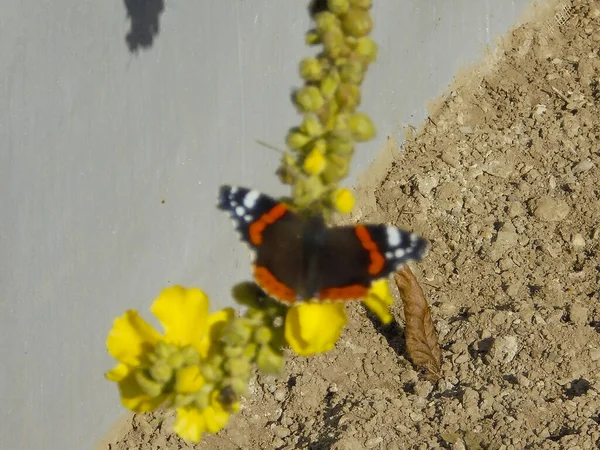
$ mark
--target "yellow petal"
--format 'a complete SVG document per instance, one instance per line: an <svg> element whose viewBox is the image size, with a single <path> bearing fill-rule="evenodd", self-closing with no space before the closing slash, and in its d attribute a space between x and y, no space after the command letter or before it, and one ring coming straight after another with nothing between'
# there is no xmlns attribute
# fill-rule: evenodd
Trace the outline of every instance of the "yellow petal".
<svg viewBox="0 0 600 450"><path fill-rule="evenodd" d="M113 327L109 333L106 341L106 345L109 353L118 361L131 366L138 366L143 355L151 351L161 335L149 324L138 315L136 311L129 310L122 316L114 320Z"/></svg>
<svg viewBox="0 0 600 450"><path fill-rule="evenodd" d="M303 164L303 167L306 172L311 175L317 175L321 173L325 168L327 161L322 152L317 149L313 149L306 158Z"/></svg>
<svg viewBox="0 0 600 450"><path fill-rule="evenodd" d="M344 188L340 188L335 190L333 194L333 204L336 209L341 213L345 214L351 212L354 206L355 201L353 195L349 190Z"/></svg>
<svg viewBox="0 0 600 450"><path fill-rule="evenodd" d="M295 352L302 356L308 356L317 353L322 353L331 350L339 338L347 320L344 303L302 303L290 308L287 313L285 325L285 336L288 343Z"/></svg>
<svg viewBox="0 0 600 450"><path fill-rule="evenodd" d="M393 298L390 293L389 288L389 284L387 279L381 279L376 281L372 284L368 294L363 300L366 307L379 317L383 324L387 324L391 322L393 318L389 311L389 306L393 305Z"/></svg>
<svg viewBox="0 0 600 450"><path fill-rule="evenodd" d="M129 366L124 364L120 363L104 375L109 381L113 381L118 382L124 379L129 374L131 370Z"/></svg>
<svg viewBox="0 0 600 450"><path fill-rule="evenodd" d="M206 358L210 351L212 342L215 342L218 337L221 333L223 327L233 319L235 314L233 308L226 308L209 315L208 320L208 330L196 349L202 357Z"/></svg>
<svg viewBox="0 0 600 450"><path fill-rule="evenodd" d="M128 409L135 412L147 412L152 411L159 407L166 399L166 395L161 395L153 397L145 393L136 381L134 372L130 372L126 377L119 382L119 387L122 404Z"/></svg>
<svg viewBox="0 0 600 450"><path fill-rule="evenodd" d="M210 406L204 411L204 415L206 427L206 431L212 433L216 433L226 426L229 418L229 414L220 406Z"/></svg>
<svg viewBox="0 0 600 450"><path fill-rule="evenodd" d="M200 367L196 365L180 368L177 372L176 381L174 388L175 391L179 393L193 393L199 391L204 384L204 379L202 375Z"/></svg>
<svg viewBox="0 0 600 450"><path fill-rule="evenodd" d="M196 443L200 441L202 434L206 429L205 417L202 411L195 407L182 407L177 409L177 417L173 429L182 439Z"/></svg>
<svg viewBox="0 0 600 450"><path fill-rule="evenodd" d="M190 345L199 348L207 329L208 299L202 291L196 288L186 289L180 286L175 286L164 290L151 306L151 311L159 320L165 332L165 341L171 344L182 346Z"/></svg>

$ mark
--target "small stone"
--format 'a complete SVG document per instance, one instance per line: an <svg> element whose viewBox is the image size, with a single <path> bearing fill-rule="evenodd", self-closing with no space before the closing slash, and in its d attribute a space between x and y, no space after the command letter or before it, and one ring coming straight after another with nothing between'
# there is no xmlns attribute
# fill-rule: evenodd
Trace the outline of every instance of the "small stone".
<svg viewBox="0 0 600 450"><path fill-rule="evenodd" d="M285 399L287 395L287 391L286 390L282 388L277 388L274 394L274 398L279 402L283 402Z"/></svg>
<svg viewBox="0 0 600 450"><path fill-rule="evenodd" d="M564 200L557 200L547 196L543 196L533 205L533 215L537 218L543 221L552 222L560 221L566 218L570 212L570 208Z"/></svg>
<svg viewBox="0 0 600 450"><path fill-rule="evenodd" d="M508 251L518 245L518 241L519 235L512 231L499 231L497 234L496 239L493 243L490 250L490 257L493 261L497 261L504 256L505 256Z"/></svg>
<svg viewBox="0 0 600 450"><path fill-rule="evenodd" d="M512 164L503 160L492 160L485 163L482 168L483 172L484 172L490 175L505 179L511 175L514 170Z"/></svg>
<svg viewBox="0 0 600 450"><path fill-rule="evenodd" d="M383 438L381 437L375 437L370 439L365 442L365 447L368 448L373 448L380 444L382 441L383 443Z"/></svg>
<svg viewBox="0 0 600 450"><path fill-rule="evenodd" d="M590 349L589 353L591 361L595 361L593 362L600 360L600 348L592 348L594 349Z"/></svg>
<svg viewBox="0 0 600 450"><path fill-rule="evenodd" d="M281 426L277 426L274 431L276 436L277 436L280 438L284 438L290 435L290 431L288 428Z"/></svg>
<svg viewBox="0 0 600 450"><path fill-rule="evenodd" d="M498 362L506 364L510 363L516 356L519 350L518 341L517 337L513 335L502 337L494 340L490 353L492 360Z"/></svg>
<svg viewBox="0 0 600 450"><path fill-rule="evenodd" d="M418 179L417 184L417 188L419 192L425 197L429 196L432 190L438 186L438 179L433 176L426 176Z"/></svg>
<svg viewBox="0 0 600 450"><path fill-rule="evenodd" d="M447 164L451 166L451 167L458 168L460 164L460 156L459 151L453 148L450 148L445 150L442 153L441 159Z"/></svg>
<svg viewBox="0 0 600 450"><path fill-rule="evenodd" d="M570 319L574 324L579 325L586 325L588 322L588 317L589 311L585 306L578 304L573 304L570 308L569 313Z"/></svg>
<svg viewBox="0 0 600 450"><path fill-rule="evenodd" d="M525 215L525 208L522 204L522 203L515 201L513 201L508 203L508 213L510 218L520 217Z"/></svg>
<svg viewBox="0 0 600 450"><path fill-rule="evenodd" d="M420 381L415 384L414 389L415 394L419 397L426 398L431 393L433 389L433 385L428 381Z"/></svg>
<svg viewBox="0 0 600 450"><path fill-rule="evenodd" d="M571 242L572 246L575 251L581 251L585 246L585 240L581 234L579 233L575 233L577 234L574 234Z"/></svg>
<svg viewBox="0 0 600 450"><path fill-rule="evenodd" d="M574 174L576 174L588 171L595 167L595 165L589 158L584 160L583 160L576 165L574 166L572 170Z"/></svg>
<svg viewBox="0 0 600 450"><path fill-rule="evenodd" d="M462 133L467 134L472 134L473 132L473 128L470 126L462 126L458 128Z"/></svg>

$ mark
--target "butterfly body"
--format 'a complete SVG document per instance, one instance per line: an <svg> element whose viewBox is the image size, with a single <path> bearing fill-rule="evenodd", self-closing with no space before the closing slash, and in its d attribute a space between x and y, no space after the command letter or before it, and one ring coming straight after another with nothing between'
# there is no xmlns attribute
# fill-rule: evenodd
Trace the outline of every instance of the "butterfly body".
<svg viewBox="0 0 600 450"><path fill-rule="evenodd" d="M373 281L387 276L411 259L417 260L421 258L427 246L426 240L393 226L360 224L355 226L328 227L321 216L305 218L295 213L287 205L256 191L240 187L222 186L219 192L218 207L229 213L242 240L248 244L255 254L253 266L255 280L260 287L271 296L288 304L310 300L352 300L364 297Z"/></svg>

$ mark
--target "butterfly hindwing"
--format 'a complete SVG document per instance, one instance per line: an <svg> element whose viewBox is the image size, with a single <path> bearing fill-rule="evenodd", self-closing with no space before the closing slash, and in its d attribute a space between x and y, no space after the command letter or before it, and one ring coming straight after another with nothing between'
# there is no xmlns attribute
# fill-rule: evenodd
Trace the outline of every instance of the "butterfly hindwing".
<svg viewBox="0 0 600 450"><path fill-rule="evenodd" d="M318 297L322 299L341 300L350 300L364 297L373 281L387 276L398 269L410 260L420 260L427 246L426 241L414 234L392 226L380 225L359 225L354 226L336 227L328 229L328 235L325 243L319 253L319 280L317 284Z"/></svg>

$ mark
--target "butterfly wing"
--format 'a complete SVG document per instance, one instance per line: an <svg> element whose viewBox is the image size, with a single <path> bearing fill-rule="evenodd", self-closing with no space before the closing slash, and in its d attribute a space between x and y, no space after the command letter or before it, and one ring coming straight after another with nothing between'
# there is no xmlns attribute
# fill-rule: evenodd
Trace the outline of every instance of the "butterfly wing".
<svg viewBox="0 0 600 450"><path fill-rule="evenodd" d="M285 303L294 303L298 298L298 293L303 290L303 259L304 255L302 241L303 221L284 204L256 191L240 187L222 186L219 192L218 208L228 212L241 238L256 253L253 267L255 280L260 287L271 296Z"/></svg>
<svg viewBox="0 0 600 450"><path fill-rule="evenodd" d="M425 252L427 245L427 241L413 233L408 232L392 226L380 225L358 225L350 227L335 227L328 229L328 236L318 255L318 280L317 284L318 298L322 300L350 300L364 297L373 281L387 276L398 269L410 260L420 260Z"/></svg>

